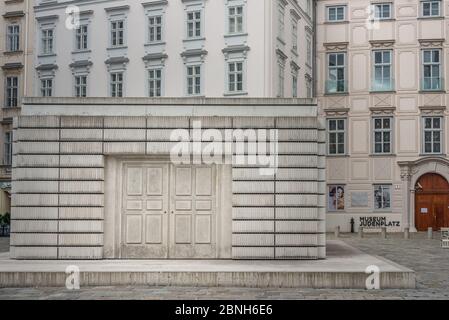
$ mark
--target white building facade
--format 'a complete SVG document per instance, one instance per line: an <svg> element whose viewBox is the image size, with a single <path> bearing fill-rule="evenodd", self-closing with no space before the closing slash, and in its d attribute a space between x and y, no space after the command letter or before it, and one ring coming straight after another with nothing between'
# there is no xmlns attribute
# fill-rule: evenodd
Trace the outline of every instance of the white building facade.
<svg viewBox="0 0 449 320"><path fill-rule="evenodd" d="M123 97L172 97L195 96L218 97L236 96L241 97L313 97L313 6L311 0L262 0L223 0L217 1L199 0L141 1L52 1L38 0L35 7L36 56L34 72L34 96ZM72 29L68 12L79 14L79 28Z"/></svg>
<svg viewBox="0 0 449 320"><path fill-rule="evenodd" d="M436 230L449 226L449 162L447 156L449 146L448 131L449 123L447 105L448 45L447 41L449 9L449 1L379 1L353 0L349 1L319 0L317 4L317 73L319 79L317 89L321 114L327 119L327 228L330 232L337 226L349 232L351 219L354 219L356 231L359 225L369 229L385 226L391 231L400 231L405 229L424 231L430 227Z"/></svg>

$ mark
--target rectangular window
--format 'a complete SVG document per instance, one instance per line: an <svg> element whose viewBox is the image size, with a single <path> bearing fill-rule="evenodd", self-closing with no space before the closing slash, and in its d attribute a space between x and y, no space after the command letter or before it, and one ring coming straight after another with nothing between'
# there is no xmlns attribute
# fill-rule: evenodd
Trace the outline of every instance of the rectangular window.
<svg viewBox="0 0 449 320"><path fill-rule="evenodd" d="M112 72L110 76L111 97L123 97L123 73L121 72Z"/></svg>
<svg viewBox="0 0 449 320"><path fill-rule="evenodd" d="M326 86L326 93L335 93L346 92L346 82L345 78L346 74L346 53L329 53L328 56L328 78Z"/></svg>
<svg viewBox="0 0 449 320"><path fill-rule="evenodd" d="M346 151L345 150L346 131L345 129L346 119L328 119L328 155L344 155Z"/></svg>
<svg viewBox="0 0 449 320"><path fill-rule="evenodd" d="M296 20L292 20L292 50L295 52L299 51L298 50L298 23Z"/></svg>
<svg viewBox="0 0 449 320"><path fill-rule="evenodd" d="M328 210L331 211L344 211L345 209L345 186L343 185L329 185L328 188Z"/></svg>
<svg viewBox="0 0 449 320"><path fill-rule="evenodd" d="M285 75L284 77L285 72L285 68L283 64L282 63L278 63L278 97L284 97L284 89Z"/></svg>
<svg viewBox="0 0 449 320"><path fill-rule="evenodd" d="M283 6L279 4L278 9L278 36L280 39L284 39L285 21L285 11Z"/></svg>
<svg viewBox="0 0 449 320"><path fill-rule="evenodd" d="M305 80L307 93L307 98L312 98L313 94L312 81L312 79L310 79L306 78L306 82Z"/></svg>
<svg viewBox="0 0 449 320"><path fill-rule="evenodd" d="M327 7L327 20L331 22L342 21L346 20L345 19L345 15L346 7L344 6L331 6Z"/></svg>
<svg viewBox="0 0 449 320"><path fill-rule="evenodd" d="M308 36L306 41L307 49L307 64L310 66L312 66L312 42L310 38Z"/></svg>
<svg viewBox="0 0 449 320"><path fill-rule="evenodd" d="M88 48L88 26L86 25L79 25L81 26L77 29L76 30L76 49L79 50L87 50Z"/></svg>
<svg viewBox="0 0 449 320"><path fill-rule="evenodd" d="M188 66L187 69L187 94L190 95L200 95L201 93L201 68L200 64L195 66Z"/></svg>
<svg viewBox="0 0 449 320"><path fill-rule="evenodd" d="M228 64L228 88L229 92L242 92L243 90L243 62L231 62L229 63Z"/></svg>
<svg viewBox="0 0 449 320"><path fill-rule="evenodd" d="M423 152L426 154L440 154L443 152L442 150L443 140L442 142L443 132L443 118L439 117L423 117Z"/></svg>
<svg viewBox="0 0 449 320"><path fill-rule="evenodd" d="M441 7L441 1L437 0L438 1L422 1L421 4L422 16L425 17L434 17L439 16L442 14L440 13Z"/></svg>
<svg viewBox="0 0 449 320"><path fill-rule="evenodd" d="M374 209L377 210L387 210L391 209L391 185L375 185L374 188Z"/></svg>
<svg viewBox="0 0 449 320"><path fill-rule="evenodd" d="M12 163L12 140L13 142L12 136L12 132L5 132L4 141L4 165L11 165Z"/></svg>
<svg viewBox="0 0 449 320"><path fill-rule="evenodd" d="M12 76L10 77L6 77L6 95L5 93L6 101L6 107L17 107L18 105L18 77Z"/></svg>
<svg viewBox="0 0 449 320"><path fill-rule="evenodd" d="M75 76L75 97L87 97L87 76L85 75L81 75L79 76Z"/></svg>
<svg viewBox="0 0 449 320"><path fill-rule="evenodd" d="M228 8L228 14L229 34L233 34L242 33L243 31L243 6L234 6Z"/></svg>
<svg viewBox="0 0 449 320"><path fill-rule="evenodd" d="M124 20L119 20L115 21L111 21L111 45L112 47L123 46L124 44Z"/></svg>
<svg viewBox="0 0 449 320"><path fill-rule="evenodd" d="M193 11L187 13L187 37L190 38L194 38L201 37L202 32L201 11Z"/></svg>
<svg viewBox="0 0 449 320"><path fill-rule="evenodd" d="M373 52L374 68L373 73L374 75L373 80L372 91L389 91L393 90L392 71L392 50L378 50Z"/></svg>
<svg viewBox="0 0 449 320"><path fill-rule="evenodd" d="M53 29L43 29L41 32L41 50L42 54L52 54L53 52L54 42L53 44L54 38L54 33Z"/></svg>
<svg viewBox="0 0 449 320"><path fill-rule="evenodd" d="M297 75L293 75L292 78L292 97L297 98L298 96L298 79Z"/></svg>
<svg viewBox="0 0 449 320"><path fill-rule="evenodd" d="M149 17L149 41L150 43L162 41L162 16L153 16Z"/></svg>
<svg viewBox="0 0 449 320"><path fill-rule="evenodd" d="M9 25L7 28L7 51L13 52L18 51L19 51L20 43L20 26L18 25Z"/></svg>
<svg viewBox="0 0 449 320"><path fill-rule="evenodd" d="M377 4L374 4L374 16L375 18L380 20L385 19L391 19L392 17L392 4L390 3L381 3Z"/></svg>
<svg viewBox="0 0 449 320"><path fill-rule="evenodd" d="M148 71L149 83L149 97L161 97L162 93L162 69L158 68L156 69L151 69Z"/></svg>
<svg viewBox="0 0 449 320"><path fill-rule="evenodd" d="M378 118L373 118L373 142L374 150L373 150L375 154L388 154L392 152L392 118L388 117L382 117Z"/></svg>
<svg viewBox="0 0 449 320"><path fill-rule="evenodd" d="M422 55L423 62L423 69L422 90L442 90L441 67L441 49L432 49L428 50L422 50L423 56Z"/></svg>
<svg viewBox="0 0 449 320"><path fill-rule="evenodd" d="M53 93L53 79L41 79L41 96L44 97L51 97Z"/></svg>

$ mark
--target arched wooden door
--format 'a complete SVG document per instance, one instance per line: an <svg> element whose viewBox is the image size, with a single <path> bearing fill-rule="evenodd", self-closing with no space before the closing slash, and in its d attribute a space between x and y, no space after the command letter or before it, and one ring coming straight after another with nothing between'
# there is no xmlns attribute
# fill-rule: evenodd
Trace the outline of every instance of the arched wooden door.
<svg viewBox="0 0 449 320"><path fill-rule="evenodd" d="M449 227L449 184L447 180L438 174L430 173L422 176L415 185L416 194L415 195L415 226L418 231L426 231L430 226L435 230L439 230L443 227Z"/></svg>

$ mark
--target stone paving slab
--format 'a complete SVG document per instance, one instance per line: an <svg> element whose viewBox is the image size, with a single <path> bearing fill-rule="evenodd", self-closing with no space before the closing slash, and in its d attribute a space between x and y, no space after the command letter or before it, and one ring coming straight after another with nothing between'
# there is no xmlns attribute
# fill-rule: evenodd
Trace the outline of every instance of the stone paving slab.
<svg viewBox="0 0 449 320"><path fill-rule="evenodd" d="M113 260L91 261L30 261L10 260L7 253L0 254L0 287L55 286L63 286L67 277L65 271L68 266L75 265L80 269L80 283L85 286L114 285L146 285L191 286L268 287L323 288L365 288L367 275L366 270L368 266L378 266L380 273L380 284L386 288L415 288L415 276L412 270L382 258L366 254L359 250L341 241L331 240L327 244L328 256L326 260L280 261L203 260Z"/></svg>

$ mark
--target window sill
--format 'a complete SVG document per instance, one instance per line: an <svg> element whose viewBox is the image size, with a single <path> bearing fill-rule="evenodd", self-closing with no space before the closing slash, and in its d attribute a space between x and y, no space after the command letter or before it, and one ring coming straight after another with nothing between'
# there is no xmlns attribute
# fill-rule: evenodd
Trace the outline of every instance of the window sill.
<svg viewBox="0 0 449 320"><path fill-rule="evenodd" d="M11 107L5 106L4 106L1 108L5 111L8 110L15 111L19 111L21 108L18 106Z"/></svg>
<svg viewBox="0 0 449 320"><path fill-rule="evenodd" d="M128 49L128 46L115 46L111 47L108 47L107 49L108 51L111 50Z"/></svg>
<svg viewBox="0 0 449 320"><path fill-rule="evenodd" d="M50 53L46 54L40 54L37 56L38 58L53 57L57 56L57 54L55 53Z"/></svg>
<svg viewBox="0 0 449 320"><path fill-rule="evenodd" d="M347 20L343 20L341 21L325 21L324 24L331 24L329 25L336 24L349 24L349 21Z"/></svg>
<svg viewBox="0 0 449 320"><path fill-rule="evenodd" d="M349 92L346 91L344 92L327 93L324 93L324 96L345 96L349 95Z"/></svg>
<svg viewBox="0 0 449 320"><path fill-rule="evenodd" d="M345 154L339 155L329 154L324 155L328 158L349 158L350 156L351 155Z"/></svg>
<svg viewBox="0 0 449 320"><path fill-rule="evenodd" d="M22 50L19 50L15 51L6 51L2 54L7 55L18 55L23 54L23 51Z"/></svg>
<svg viewBox="0 0 449 320"><path fill-rule="evenodd" d="M447 158L447 155L443 153L420 153L419 156L422 157L440 157Z"/></svg>
<svg viewBox="0 0 449 320"><path fill-rule="evenodd" d="M425 90L421 89L418 93L423 94L433 93L437 93L441 94L442 93L446 93L446 90Z"/></svg>
<svg viewBox="0 0 449 320"><path fill-rule="evenodd" d="M248 94L248 92L229 92L222 94L226 97L239 96L247 96Z"/></svg>
<svg viewBox="0 0 449 320"><path fill-rule="evenodd" d="M379 94L392 93L396 93L396 90L372 90L368 93L373 94Z"/></svg>
<svg viewBox="0 0 449 320"><path fill-rule="evenodd" d="M89 49L85 49L83 50L78 50L72 51L72 54L79 54L86 53L90 53L93 51Z"/></svg>
<svg viewBox="0 0 449 320"><path fill-rule="evenodd" d="M187 38L182 41L185 42L189 42L200 41L204 41L207 39L204 37L194 37L192 38Z"/></svg>
<svg viewBox="0 0 449 320"><path fill-rule="evenodd" d="M153 42L148 42L143 45L146 47L161 45L165 45L167 43L164 41L155 41Z"/></svg>
<svg viewBox="0 0 449 320"><path fill-rule="evenodd" d="M421 20L429 20L427 19L434 20L443 20L444 18L444 16L440 16L442 15L438 16L421 16L416 19Z"/></svg>
<svg viewBox="0 0 449 320"><path fill-rule="evenodd" d="M372 19L368 21L372 23L379 22L389 22L396 21L396 19L394 18L379 18L375 19Z"/></svg>
<svg viewBox="0 0 449 320"><path fill-rule="evenodd" d="M248 36L248 33L243 32L241 33L229 33L224 35L225 38L239 37Z"/></svg>
<svg viewBox="0 0 449 320"><path fill-rule="evenodd" d="M368 156L373 157L395 157L398 156L394 153L383 153L385 154L379 153L373 153Z"/></svg>

